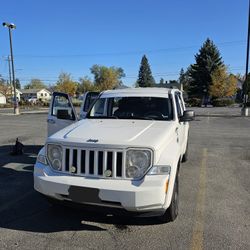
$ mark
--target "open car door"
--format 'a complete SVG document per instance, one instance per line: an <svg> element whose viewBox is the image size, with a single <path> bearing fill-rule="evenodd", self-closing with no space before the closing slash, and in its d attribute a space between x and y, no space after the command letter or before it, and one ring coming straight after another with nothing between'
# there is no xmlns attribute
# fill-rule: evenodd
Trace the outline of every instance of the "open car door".
<svg viewBox="0 0 250 250"><path fill-rule="evenodd" d="M80 111L80 119L84 119L85 118L87 113L92 105L98 97L101 94L98 92L86 92L83 96L83 97L82 101L83 100Z"/></svg>
<svg viewBox="0 0 250 250"><path fill-rule="evenodd" d="M54 92L51 100L49 112L47 121L48 125L48 136L52 136L51 135L77 121L77 116L70 97L68 94L58 92Z"/></svg>

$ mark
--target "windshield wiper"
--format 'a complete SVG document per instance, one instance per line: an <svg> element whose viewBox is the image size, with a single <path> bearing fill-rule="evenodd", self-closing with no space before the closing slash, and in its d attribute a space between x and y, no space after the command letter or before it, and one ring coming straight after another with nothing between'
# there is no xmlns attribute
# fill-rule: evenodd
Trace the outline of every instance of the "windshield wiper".
<svg viewBox="0 0 250 250"><path fill-rule="evenodd" d="M154 118L145 116L119 116L119 119L129 119L144 120L156 120Z"/></svg>
<svg viewBox="0 0 250 250"><path fill-rule="evenodd" d="M119 119L119 117L115 116L90 116L87 118L94 119Z"/></svg>

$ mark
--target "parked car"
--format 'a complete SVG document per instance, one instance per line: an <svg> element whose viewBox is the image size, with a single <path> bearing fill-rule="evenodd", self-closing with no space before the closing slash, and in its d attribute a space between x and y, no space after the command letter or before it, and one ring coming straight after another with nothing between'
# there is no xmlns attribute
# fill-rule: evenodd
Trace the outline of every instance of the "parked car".
<svg viewBox="0 0 250 250"><path fill-rule="evenodd" d="M162 88L135 88L104 91L97 98L87 113L86 118L79 121L68 95L61 93L54 93L48 117L52 122L48 123L50 134L45 145L39 153L34 170L34 188L52 201L68 202L101 209L105 208L111 211L116 210L140 216L158 216L163 222L175 220L178 214L179 188L179 174L181 162L186 161L188 152L188 140L189 122L194 118L194 112L185 110L182 94L179 90ZM67 102L66 109L57 109L58 100Z"/></svg>
<svg viewBox="0 0 250 250"><path fill-rule="evenodd" d="M38 98L32 97L31 97L27 99L28 102L32 104L36 104L38 100L36 99Z"/></svg>

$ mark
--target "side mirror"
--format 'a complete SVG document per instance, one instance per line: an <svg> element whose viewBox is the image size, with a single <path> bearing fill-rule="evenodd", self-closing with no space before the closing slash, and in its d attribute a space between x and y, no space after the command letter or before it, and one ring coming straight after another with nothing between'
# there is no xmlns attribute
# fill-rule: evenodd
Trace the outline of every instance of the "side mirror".
<svg viewBox="0 0 250 250"><path fill-rule="evenodd" d="M69 112L68 109L60 109L58 110L57 111L57 118L60 119L68 120L72 120L72 116L68 114L70 113Z"/></svg>
<svg viewBox="0 0 250 250"><path fill-rule="evenodd" d="M80 119L85 119L87 114L87 112L83 111L81 111L80 114Z"/></svg>
<svg viewBox="0 0 250 250"><path fill-rule="evenodd" d="M186 122L194 120L195 114L196 113L192 110L186 110L185 112L184 110L183 116L179 118L179 121L182 122Z"/></svg>

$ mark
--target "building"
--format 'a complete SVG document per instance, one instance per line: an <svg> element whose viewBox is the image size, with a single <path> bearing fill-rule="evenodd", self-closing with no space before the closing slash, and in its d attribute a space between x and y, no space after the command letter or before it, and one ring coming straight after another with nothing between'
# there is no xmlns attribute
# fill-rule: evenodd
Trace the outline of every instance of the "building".
<svg viewBox="0 0 250 250"><path fill-rule="evenodd" d="M27 100L31 98L36 98L38 100L47 101L51 99L51 92L48 90L44 88L45 89L24 89L20 91L22 92L21 97L22 99Z"/></svg>
<svg viewBox="0 0 250 250"><path fill-rule="evenodd" d="M6 104L6 99L5 95L0 92L0 104Z"/></svg>
<svg viewBox="0 0 250 250"><path fill-rule="evenodd" d="M7 87L2 91L1 90L0 97L0 104L6 104L8 101L8 103L12 103L14 99L14 89L9 86L5 86ZM21 96L22 92L20 90L16 89L16 96L18 101L20 101Z"/></svg>

